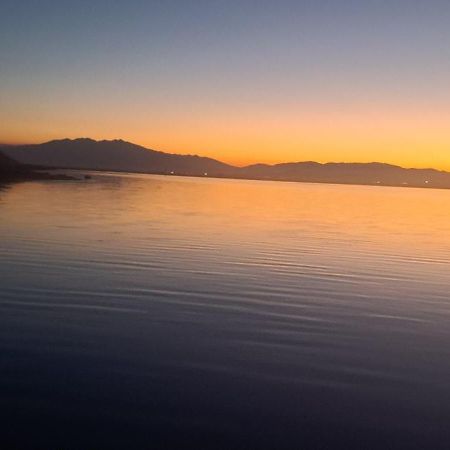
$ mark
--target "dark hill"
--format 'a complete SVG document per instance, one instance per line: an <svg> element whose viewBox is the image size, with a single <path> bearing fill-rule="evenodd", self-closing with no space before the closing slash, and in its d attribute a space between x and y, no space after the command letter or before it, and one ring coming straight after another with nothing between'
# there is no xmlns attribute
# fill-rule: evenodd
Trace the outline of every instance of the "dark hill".
<svg viewBox="0 0 450 450"><path fill-rule="evenodd" d="M398 166L380 163L330 163L322 164L315 162L299 162L271 165L265 165L259 164L245 167L241 169L241 176L247 178L267 179L276 180L308 182L331 183L398 186L431 187L450 188L450 173L431 169L406 169Z"/></svg>
<svg viewBox="0 0 450 450"><path fill-rule="evenodd" d="M25 178L30 177L32 173L30 169L26 166L17 162L0 151L0 181L12 180L20 178Z"/></svg>
<svg viewBox="0 0 450 450"><path fill-rule="evenodd" d="M19 170L23 170L23 166L22 166L17 162L11 158L0 152L0 173L2 174L11 173L15 172Z"/></svg>
<svg viewBox="0 0 450 450"><path fill-rule="evenodd" d="M228 176L234 168L228 165L209 158L192 155L177 155L152 150L121 140L105 141L97 141L85 138L72 140L68 139L51 141L41 144L10 147L4 150L9 155L23 163L50 167L67 168L155 173L172 173L187 175L202 175L206 173L218 176Z"/></svg>

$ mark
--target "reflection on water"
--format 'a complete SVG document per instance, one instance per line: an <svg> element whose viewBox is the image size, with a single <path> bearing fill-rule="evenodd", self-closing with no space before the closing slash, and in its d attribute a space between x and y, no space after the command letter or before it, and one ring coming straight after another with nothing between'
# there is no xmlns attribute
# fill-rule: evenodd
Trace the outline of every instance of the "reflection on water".
<svg viewBox="0 0 450 450"><path fill-rule="evenodd" d="M22 183L0 193L0 383L7 441L29 446L38 442L45 448L303 448L446 448L448 440L447 422L450 415L450 299L450 220L450 191L342 186L129 175L94 174L92 181Z"/></svg>

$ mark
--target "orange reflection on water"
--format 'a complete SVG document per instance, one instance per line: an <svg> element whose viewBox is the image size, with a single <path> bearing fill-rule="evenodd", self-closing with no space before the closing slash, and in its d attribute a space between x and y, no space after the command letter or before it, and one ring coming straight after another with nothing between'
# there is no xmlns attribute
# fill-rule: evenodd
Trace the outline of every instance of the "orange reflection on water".
<svg viewBox="0 0 450 450"><path fill-rule="evenodd" d="M331 239L353 239L355 246L360 241L388 247L392 246L417 251L441 251L450 249L450 224L448 220L450 208L450 191L441 190L275 182L207 179L137 175L120 176L95 174L93 182L57 183L27 183L15 185L1 195L2 222L16 228L49 224L61 224L57 232L64 234L78 225L93 226L95 234L107 229L110 223L120 224L131 232L144 233L159 223L163 228L157 232L174 236L195 231L207 239L215 237L223 242L245 236L249 239L272 239L274 235L289 234L293 239L313 235Z"/></svg>

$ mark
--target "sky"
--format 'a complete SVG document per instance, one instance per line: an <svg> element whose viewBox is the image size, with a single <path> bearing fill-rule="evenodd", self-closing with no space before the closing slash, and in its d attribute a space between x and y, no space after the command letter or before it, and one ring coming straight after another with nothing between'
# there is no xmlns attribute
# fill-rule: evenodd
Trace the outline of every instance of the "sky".
<svg viewBox="0 0 450 450"><path fill-rule="evenodd" d="M238 0L146 0L115 1L111 0L0 0L0 143L34 143L61 138L124 139L150 148L177 153L200 154L238 165L260 162L273 163L291 161L381 161L409 167L434 167L450 171L450 2L446 0L296 0Z"/></svg>

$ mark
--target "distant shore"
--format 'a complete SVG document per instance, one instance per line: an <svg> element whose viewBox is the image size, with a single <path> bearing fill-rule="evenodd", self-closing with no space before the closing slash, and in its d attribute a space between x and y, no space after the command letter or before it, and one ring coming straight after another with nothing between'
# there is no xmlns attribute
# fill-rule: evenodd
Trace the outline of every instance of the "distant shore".
<svg viewBox="0 0 450 450"><path fill-rule="evenodd" d="M395 188L406 188L444 190L449 190L450 187L416 184L389 184L385 183L381 184L376 183L352 182L326 181L296 180L269 178L264 178L237 176L209 174L205 175L197 174L191 174L159 172L127 171L123 171L108 169L71 168L56 167L54 168L48 168L45 170L54 171L81 172L84 177L85 172L102 174L109 173L120 175L154 175L172 177L229 180L255 181L266 182L299 183L312 184L321 184L345 186L359 186ZM80 180L80 178L66 176L69 178L60 178L65 179Z"/></svg>

